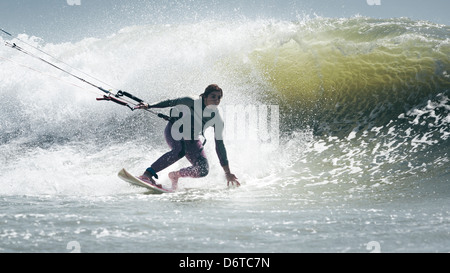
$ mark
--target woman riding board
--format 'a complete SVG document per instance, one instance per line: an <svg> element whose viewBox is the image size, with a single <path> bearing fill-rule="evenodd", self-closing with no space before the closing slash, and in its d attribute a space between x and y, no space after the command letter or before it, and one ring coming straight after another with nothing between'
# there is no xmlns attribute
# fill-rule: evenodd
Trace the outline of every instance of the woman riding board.
<svg viewBox="0 0 450 273"><path fill-rule="evenodd" d="M187 137L179 138L179 128L174 128L175 119L169 121L165 129L165 138L171 150L162 156L151 165L139 178L145 182L157 185L153 177L158 178L157 173L170 166L185 156L189 160L192 166L169 173L169 177L172 183L172 190L176 190L178 186L178 180L183 177L187 177L198 178L207 176L209 172L209 164L204 151L203 144L198 138L208 127L212 126L215 130L215 139L216 151L221 165L225 173L227 181L227 185L233 185L240 186L236 176L230 170L225 146L223 140L223 121L220 113L216 110L223 96L223 91L218 85L212 84L207 87L202 95L197 99L189 97L184 97L172 100L168 100L150 105L146 103L140 103L135 109L142 109L176 107L180 107L189 108L188 114L190 113L191 127L191 131L185 123L180 130L186 129ZM200 116L196 107L201 106ZM183 110L183 114L187 113ZM210 122L214 119L215 122Z"/></svg>

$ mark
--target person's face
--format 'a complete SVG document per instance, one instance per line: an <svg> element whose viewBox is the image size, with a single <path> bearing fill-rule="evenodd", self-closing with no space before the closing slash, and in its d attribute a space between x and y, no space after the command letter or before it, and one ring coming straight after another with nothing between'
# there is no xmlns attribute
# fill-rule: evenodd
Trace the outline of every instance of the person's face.
<svg viewBox="0 0 450 273"><path fill-rule="evenodd" d="M217 91L214 91L207 96L209 97L204 98L205 104L207 107L210 106L217 106L220 104L222 97L221 92Z"/></svg>

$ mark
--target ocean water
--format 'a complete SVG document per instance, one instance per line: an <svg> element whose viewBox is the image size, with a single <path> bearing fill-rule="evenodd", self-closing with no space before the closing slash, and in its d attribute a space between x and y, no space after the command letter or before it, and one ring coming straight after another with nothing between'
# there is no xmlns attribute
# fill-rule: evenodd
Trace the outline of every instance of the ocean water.
<svg viewBox="0 0 450 273"><path fill-rule="evenodd" d="M88 37L77 42L50 43L28 34L20 34L18 38L95 77L91 78L63 64L55 63L107 89L123 89L149 102L201 93L208 84L217 82L224 90L223 107L234 105L277 105L279 109L279 142L244 137L225 139L231 168L242 183L241 188L228 188L209 133L205 149L212 167L207 178L180 180L180 190L175 194L151 195L144 189L132 187L119 179L116 173L123 167L138 175L168 149L163 137L165 122L147 112L131 110L113 103L96 101L101 92L31 57L6 47L0 49L0 207L0 252L188 252L237 253L260 252L450 252L450 175L449 171L450 131L450 26L408 19L377 19L359 16L348 18L330 18L318 17L302 20L241 19L230 22L207 20L192 23L137 25L126 27L107 37L97 38ZM188 162L184 158L160 174L160 184L169 185L168 172L187 166ZM44 59L48 57L14 38L1 36L0 43L14 42Z"/></svg>

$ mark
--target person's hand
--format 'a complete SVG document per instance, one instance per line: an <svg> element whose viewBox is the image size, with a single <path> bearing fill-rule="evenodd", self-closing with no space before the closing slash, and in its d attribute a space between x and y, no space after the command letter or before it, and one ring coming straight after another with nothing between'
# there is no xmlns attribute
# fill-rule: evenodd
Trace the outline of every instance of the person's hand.
<svg viewBox="0 0 450 273"><path fill-rule="evenodd" d="M234 174L230 173L226 173L227 185L229 187L231 182L232 187L233 186L235 186L235 182L237 187L241 186L240 185L240 182L236 179L238 179Z"/></svg>
<svg viewBox="0 0 450 273"><path fill-rule="evenodd" d="M140 103L133 108L136 109L142 109L146 110L144 109L149 109L149 105L147 103L141 102L143 103Z"/></svg>

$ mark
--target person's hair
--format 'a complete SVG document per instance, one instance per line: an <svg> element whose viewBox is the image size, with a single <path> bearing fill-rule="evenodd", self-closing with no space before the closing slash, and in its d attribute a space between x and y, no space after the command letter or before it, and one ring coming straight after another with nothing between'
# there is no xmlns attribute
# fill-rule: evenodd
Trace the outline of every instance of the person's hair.
<svg viewBox="0 0 450 273"><path fill-rule="evenodd" d="M203 98L207 98L212 92L216 92L216 91L220 92L222 97L223 97L223 90L216 84L211 84L206 88L204 93L200 95Z"/></svg>

